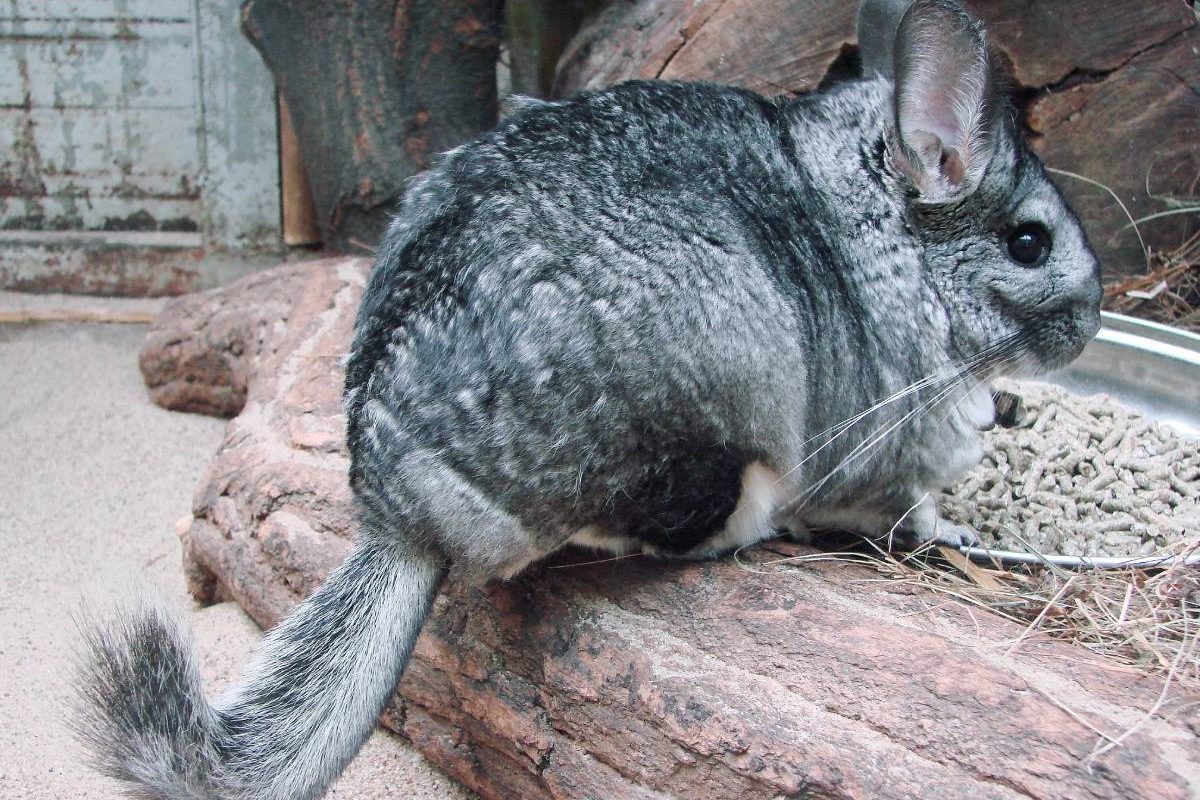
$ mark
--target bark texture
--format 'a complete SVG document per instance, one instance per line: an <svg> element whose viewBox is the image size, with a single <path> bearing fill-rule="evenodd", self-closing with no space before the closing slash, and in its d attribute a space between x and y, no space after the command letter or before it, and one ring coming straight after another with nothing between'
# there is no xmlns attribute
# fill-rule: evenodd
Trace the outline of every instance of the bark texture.
<svg viewBox="0 0 1200 800"><path fill-rule="evenodd" d="M1139 722L1162 688L1065 644L1034 639L1009 656L1003 644L1022 634L1018 626L912 587L873 580L875 573L842 564L781 561L809 551L777 543L715 564L665 564L634 557L600 563L588 552L567 552L512 582L478 586L452 579L439 599L384 723L409 738L429 759L485 798L703 798L710 800L949 798L1144 798L1184 800L1200 793L1200 759L1195 712L1174 705L1089 766L1099 729L1114 736ZM182 531L192 591L203 601L234 597L264 626L276 623L344 557L353 527L340 406L340 366L368 266L365 260L333 260L278 268L222 289L175 300L166 308L148 337L141 364L154 399L167 407L237 414L195 497L192 518Z"/></svg>
<svg viewBox="0 0 1200 800"><path fill-rule="evenodd" d="M1171 199L1196 198L1200 180L1200 44L1200 23L1191 4L1172 0L966 0L987 24L991 42L1011 72L1014 90L1034 146L1049 166L1080 175L1113 189L1136 219L1171 207ZM560 61L555 86L559 95L639 77L731 83L769 95L804 93L857 71L857 45L854 32L855 3L838 0L612 0L580 30ZM1080 215L1109 278L1145 271L1147 261L1127 216L1107 191L1075 177L1054 177ZM1152 250L1171 251L1200 230L1200 214L1169 216L1142 224L1142 233Z"/></svg>
<svg viewBox="0 0 1200 800"><path fill-rule="evenodd" d="M497 111L495 68L499 45L501 0L244 0L243 31L260 51L289 107L312 189L318 222L327 248L344 252L373 248L382 234L409 177L428 167L432 158L494 125Z"/></svg>

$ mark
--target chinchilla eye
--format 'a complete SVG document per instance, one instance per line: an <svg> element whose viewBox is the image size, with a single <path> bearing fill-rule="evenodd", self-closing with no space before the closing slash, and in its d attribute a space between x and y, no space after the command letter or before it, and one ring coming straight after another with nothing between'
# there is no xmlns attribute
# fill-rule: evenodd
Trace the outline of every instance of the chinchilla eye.
<svg viewBox="0 0 1200 800"><path fill-rule="evenodd" d="M1031 267L1040 266L1047 259L1051 246L1051 238L1049 233L1040 223L1024 223L1015 228L1009 235L1007 241L1007 248L1009 256L1015 261L1025 266Z"/></svg>

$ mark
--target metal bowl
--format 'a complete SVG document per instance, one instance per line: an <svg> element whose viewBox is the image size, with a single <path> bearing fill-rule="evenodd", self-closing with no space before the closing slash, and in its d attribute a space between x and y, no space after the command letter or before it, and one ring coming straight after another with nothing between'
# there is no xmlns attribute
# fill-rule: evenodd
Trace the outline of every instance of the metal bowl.
<svg viewBox="0 0 1200 800"><path fill-rule="evenodd" d="M1104 393L1189 437L1200 438L1200 336L1158 324L1104 311L1100 332L1077 359L1065 368L1045 376L1043 380L1083 395ZM1176 563L1200 563L1200 552L1186 556L1112 557L1083 557L994 550L974 547L962 550L975 561L1009 564L1048 564L1070 568L1143 568L1164 567Z"/></svg>
<svg viewBox="0 0 1200 800"><path fill-rule="evenodd" d="M1194 334L1126 316L1103 312L1101 331L1075 362L1043 379L1080 394L1107 393L1115 399L1190 437L1200 438L1200 335Z"/></svg>

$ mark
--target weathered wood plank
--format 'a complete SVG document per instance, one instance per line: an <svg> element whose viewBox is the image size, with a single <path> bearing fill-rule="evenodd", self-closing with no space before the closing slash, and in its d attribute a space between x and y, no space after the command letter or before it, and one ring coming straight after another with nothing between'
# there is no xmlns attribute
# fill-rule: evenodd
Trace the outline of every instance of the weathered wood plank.
<svg viewBox="0 0 1200 800"><path fill-rule="evenodd" d="M203 183L201 225L208 248L232 251L279 251L282 243L282 219L279 174L279 144L275 82L256 50L240 32L240 0L196 0L197 42L201 55L200 63L202 100L200 126Z"/></svg>
<svg viewBox="0 0 1200 800"><path fill-rule="evenodd" d="M154 232L0 231L0 286L19 291L144 296L181 293L202 285L207 274L235 273L239 265L206 258L199 234Z"/></svg>
<svg viewBox="0 0 1200 800"><path fill-rule="evenodd" d="M281 247L274 81L240 31L240 0L11 0L0 7L0 228L38 234L12 244L0 260L0 284L21 289L111 293L177 293L215 284L277 258ZM193 244L164 247L147 238L115 241L85 235L102 231L134 231L151 236L186 231ZM77 247L56 236L65 230L80 234Z"/></svg>
<svg viewBox="0 0 1200 800"><path fill-rule="evenodd" d="M193 111L196 105L196 86L194 32L191 22L131 25L112 21L82 35L72 35L48 25L0 26L0 105L51 108L80 107L99 108L167 108Z"/></svg>
<svg viewBox="0 0 1200 800"><path fill-rule="evenodd" d="M0 226L9 227L103 229L110 220L124 219L137 214L147 218L142 227L157 227L153 221L189 219L194 229L198 219L199 173L195 123L190 111L154 109L0 109L0 186L7 188L1 196Z"/></svg>
<svg viewBox="0 0 1200 800"><path fill-rule="evenodd" d="M89 179L107 176L113 185L127 184L133 191L145 193L187 193L195 184L199 165L196 145L196 122L190 109L183 113L173 109L39 108L30 110L0 109L0 169L9 171L15 155L27 169L36 169L43 181L63 175ZM32 140L24 137L37 134Z"/></svg>
<svg viewBox="0 0 1200 800"><path fill-rule="evenodd" d="M200 150L196 114L198 109L195 34L189 2L148 4L103 2L8 3L0 20L0 209L0 227L12 229L196 229L199 225Z"/></svg>
<svg viewBox="0 0 1200 800"><path fill-rule="evenodd" d="M192 0L9 0L0 9L0 19L51 19L64 20L87 19L132 19L189 21L192 17Z"/></svg>
<svg viewBox="0 0 1200 800"><path fill-rule="evenodd" d="M140 231L195 231L199 230L200 202L198 198L175 199L159 196L102 196L95 192L81 195L49 195L0 197L0 220L4 220L11 230Z"/></svg>

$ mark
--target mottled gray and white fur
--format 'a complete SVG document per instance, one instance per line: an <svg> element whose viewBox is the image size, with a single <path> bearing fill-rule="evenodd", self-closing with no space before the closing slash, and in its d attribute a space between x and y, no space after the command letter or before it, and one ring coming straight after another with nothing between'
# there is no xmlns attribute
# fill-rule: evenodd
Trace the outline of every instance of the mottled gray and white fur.
<svg viewBox="0 0 1200 800"><path fill-rule="evenodd" d="M932 496L980 459L978 432L993 419L987 382L998 375L1049 369L1073 359L1098 329L1099 270L1077 221L1019 137L976 21L950 0L867 1L859 16L865 79L797 99L774 99L725 86L638 81L548 104L528 102L492 132L451 152L412 186L380 249L358 318L345 384L352 482L362 515L357 547L343 566L267 638L240 686L212 705L204 698L186 642L158 611L138 611L94 636L84 684L93 709L81 724L103 768L152 798L308 799L319 795L356 753L401 674L443 575L449 566L479 580L508 575L567 544L688 558L711 557L774 534L835 526L874 536L902 533L911 541L963 542L971 532L939 522Z"/></svg>

